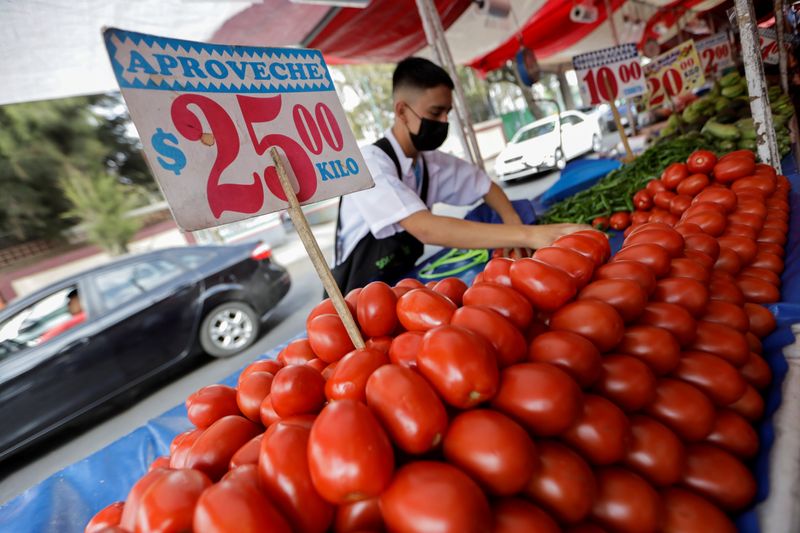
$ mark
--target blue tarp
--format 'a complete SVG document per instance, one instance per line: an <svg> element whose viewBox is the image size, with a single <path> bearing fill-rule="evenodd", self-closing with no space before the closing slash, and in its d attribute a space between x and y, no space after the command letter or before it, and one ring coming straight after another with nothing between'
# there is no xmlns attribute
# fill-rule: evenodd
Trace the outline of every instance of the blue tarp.
<svg viewBox="0 0 800 533"><path fill-rule="evenodd" d="M0 531L29 532L79 533L94 513L111 503L125 499L130 488L146 471L149 464L157 457L168 454L170 442L175 435L190 428L183 405L170 410L103 449L64 469L0 507ZM781 384L788 368L781 348L794 342L790 327L800 321L800 215L800 175L793 160L786 158L782 169L792 182L790 201L793 213L785 255L786 269L782 276L782 302L769 306L778 321L778 328L763 341L765 358L773 371L774 381L766 396L766 418L758 427L761 443L760 452L751 465L758 481L757 503L768 497L769 482L768 459L774 436L772 416L781 403ZM737 518L737 527L745 533L759 533L756 511L752 508ZM458 275L469 283L484 266L476 263ZM275 358L282 346L265 353L261 358ZM448 251L444 250L428 259L427 265L446 255ZM230 385L235 385L239 372L221 382ZM611 243L617 250L621 243L621 236L615 236Z"/></svg>

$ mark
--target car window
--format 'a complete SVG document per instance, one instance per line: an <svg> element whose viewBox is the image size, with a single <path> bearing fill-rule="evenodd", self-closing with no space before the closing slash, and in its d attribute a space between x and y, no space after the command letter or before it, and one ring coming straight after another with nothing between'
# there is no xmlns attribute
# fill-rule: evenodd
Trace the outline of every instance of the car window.
<svg viewBox="0 0 800 533"><path fill-rule="evenodd" d="M71 313L68 306L69 300L68 295L76 289L73 285L59 290L46 296L12 316L0 324L0 358L28 347L34 346L83 321L83 315L78 319Z"/></svg>
<svg viewBox="0 0 800 533"><path fill-rule="evenodd" d="M555 122L548 122L532 128L519 133L517 138L512 142L518 143L532 139L555 131Z"/></svg>
<svg viewBox="0 0 800 533"><path fill-rule="evenodd" d="M176 261L182 266L188 270L193 270L212 260L215 254L210 251L193 250L189 251L179 250L181 251L176 251L171 254L171 258Z"/></svg>
<svg viewBox="0 0 800 533"><path fill-rule="evenodd" d="M94 279L103 304L106 309L112 309L131 301L148 292L181 275L183 271L178 265L164 259L156 259L149 261L130 264L99 274Z"/></svg>
<svg viewBox="0 0 800 533"><path fill-rule="evenodd" d="M569 125L574 125L579 124L584 121L579 117L575 115L567 115L562 118L562 124Z"/></svg>

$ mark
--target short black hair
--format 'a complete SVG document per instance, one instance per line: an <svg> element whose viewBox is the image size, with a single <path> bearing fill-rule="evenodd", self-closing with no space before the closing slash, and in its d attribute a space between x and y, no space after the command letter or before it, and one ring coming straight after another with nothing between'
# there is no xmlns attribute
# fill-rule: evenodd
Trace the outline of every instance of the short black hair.
<svg viewBox="0 0 800 533"><path fill-rule="evenodd" d="M424 90L444 85L453 91L454 84L452 79L448 73L441 67L426 59L418 57L409 57L399 62L393 74L393 95L399 89L408 87L409 88Z"/></svg>
<svg viewBox="0 0 800 533"><path fill-rule="evenodd" d="M78 297L78 292L77 288L72 288L67 294L66 296L68 300Z"/></svg>

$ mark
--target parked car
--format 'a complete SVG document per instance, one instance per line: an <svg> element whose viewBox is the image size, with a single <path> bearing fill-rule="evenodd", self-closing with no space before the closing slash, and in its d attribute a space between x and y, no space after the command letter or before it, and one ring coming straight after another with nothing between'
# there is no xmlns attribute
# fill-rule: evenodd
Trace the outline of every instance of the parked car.
<svg viewBox="0 0 800 533"><path fill-rule="evenodd" d="M290 289L289 273L270 259L270 248L255 242L233 246L202 246L168 249L128 257L68 278L11 303L0 312L0 418L3 428L0 438L0 460L58 430L72 420L120 396L133 393L171 367L203 351L215 357L229 357L247 348L257 339L262 322Z"/></svg>
<svg viewBox="0 0 800 533"><path fill-rule="evenodd" d="M554 169L562 170L566 165L567 161L585 153L600 149L602 134L597 120L577 111L568 111L560 114L561 136L558 130L558 116L555 115L538 120L519 129L514 135L506 147L497 158L495 171L499 180L504 181L525 177L544 171Z"/></svg>

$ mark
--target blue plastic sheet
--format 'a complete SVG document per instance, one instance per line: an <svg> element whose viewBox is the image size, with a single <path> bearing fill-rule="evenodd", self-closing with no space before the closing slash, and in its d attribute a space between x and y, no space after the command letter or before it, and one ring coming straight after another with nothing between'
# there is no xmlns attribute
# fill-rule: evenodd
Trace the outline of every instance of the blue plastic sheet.
<svg viewBox="0 0 800 533"><path fill-rule="evenodd" d="M593 185L610 172L620 167L621 163L614 159L581 159L570 162L561 173L559 178L541 197L542 203L547 206L566 198Z"/></svg>

